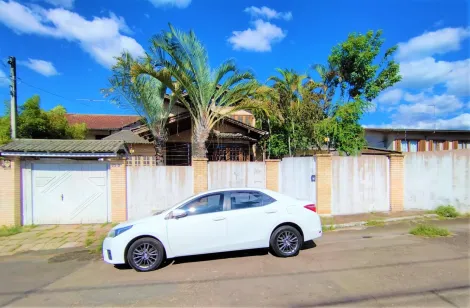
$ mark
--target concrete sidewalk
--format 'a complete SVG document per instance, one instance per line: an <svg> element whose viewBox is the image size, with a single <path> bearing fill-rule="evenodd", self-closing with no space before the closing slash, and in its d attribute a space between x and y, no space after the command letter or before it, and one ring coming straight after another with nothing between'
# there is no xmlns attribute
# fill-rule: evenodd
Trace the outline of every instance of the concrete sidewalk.
<svg viewBox="0 0 470 308"><path fill-rule="evenodd" d="M94 225L86 224L81 225L52 225L28 226L24 227L22 232L14 235L4 237L0 237L0 256L15 254L28 251L51 250L66 248L83 247L89 247L95 245L99 245L99 241L103 239L112 227L112 224L98 224Z"/></svg>

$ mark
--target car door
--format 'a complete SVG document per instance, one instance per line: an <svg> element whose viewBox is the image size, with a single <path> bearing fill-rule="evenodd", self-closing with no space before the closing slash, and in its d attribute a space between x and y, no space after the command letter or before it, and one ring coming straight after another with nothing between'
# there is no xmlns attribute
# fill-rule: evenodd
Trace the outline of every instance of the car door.
<svg viewBox="0 0 470 308"><path fill-rule="evenodd" d="M229 206L226 213L227 221L228 242L230 245L230 250L235 250L256 248L267 247L268 242L266 239L272 230L270 229L276 220L278 209L273 198L259 191L253 190L242 190L238 191L228 191L226 194L229 202Z"/></svg>
<svg viewBox="0 0 470 308"><path fill-rule="evenodd" d="M223 250L227 236L227 232L224 193L213 193L197 197L189 201L178 208L186 211L187 216L180 218L171 218L167 220L167 230L169 245L172 251L175 256L180 256L210 253Z"/></svg>

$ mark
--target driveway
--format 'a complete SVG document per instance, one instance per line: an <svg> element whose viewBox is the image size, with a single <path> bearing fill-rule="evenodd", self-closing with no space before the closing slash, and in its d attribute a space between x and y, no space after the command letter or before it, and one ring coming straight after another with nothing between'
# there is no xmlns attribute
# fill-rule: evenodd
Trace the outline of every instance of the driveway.
<svg viewBox="0 0 470 308"><path fill-rule="evenodd" d="M329 232L316 242L316 247L304 250L296 258L282 259L271 256L263 250L177 259L160 270L149 273L138 273L126 268L117 269L100 261L93 261L87 251L33 252L0 258L0 305L17 306L275 306L302 307L325 306L419 306L466 307L470 305L469 241L470 235L468 218L449 221L435 221L431 223L447 227L453 233L453 237L429 239L416 237L408 234L411 223L407 223L356 230Z"/></svg>

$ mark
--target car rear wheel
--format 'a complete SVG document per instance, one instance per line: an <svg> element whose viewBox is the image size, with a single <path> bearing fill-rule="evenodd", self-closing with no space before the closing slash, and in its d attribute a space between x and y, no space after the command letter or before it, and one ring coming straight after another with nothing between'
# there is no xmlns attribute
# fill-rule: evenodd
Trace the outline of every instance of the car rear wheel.
<svg viewBox="0 0 470 308"><path fill-rule="evenodd" d="M295 228L291 226L285 225L287 226L282 226L276 229L273 233L270 240L270 245L272 250L276 256L285 258L286 257L297 256L303 243L303 238L300 232Z"/></svg>
<svg viewBox="0 0 470 308"><path fill-rule="evenodd" d="M147 237L136 240L129 248L127 254L127 260L129 265L137 271L141 272L145 272L152 271L158 268L161 264L164 258L164 250L163 246L160 241L150 237Z"/></svg>

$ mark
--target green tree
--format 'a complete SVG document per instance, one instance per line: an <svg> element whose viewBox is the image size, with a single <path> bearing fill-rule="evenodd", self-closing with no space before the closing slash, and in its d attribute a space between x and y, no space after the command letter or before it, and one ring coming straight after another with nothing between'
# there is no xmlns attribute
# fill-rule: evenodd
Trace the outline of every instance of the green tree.
<svg viewBox="0 0 470 308"><path fill-rule="evenodd" d="M334 148L348 155L356 155L366 144L363 127L358 122L371 105L371 101L377 97L381 92L401 80L399 73L399 64L392 59L397 47L395 46L386 50L380 59L381 51L384 41L381 37L382 31L375 31L369 31L365 35L353 33L348 36L347 40L334 47L329 57L327 66L315 65L314 68L320 77L320 81L316 82L315 99L324 112L324 119L316 124L311 130L312 137L318 149L327 144L328 149Z"/></svg>
<svg viewBox="0 0 470 308"><path fill-rule="evenodd" d="M86 134L86 128L85 124L81 124L69 125L65 117L66 112L65 108L59 105L49 111L45 111L40 108L40 96L34 95L26 101L23 105L19 107L17 121L17 134L18 138L40 139L84 139ZM6 106L4 116L0 118L0 143L3 144L10 141L10 133L11 129L10 120L10 109Z"/></svg>
<svg viewBox="0 0 470 308"><path fill-rule="evenodd" d="M178 95L179 101L187 107L192 119L192 152L194 157L206 157L206 142L213 127L224 118L241 109L252 109L256 107L247 101L259 85L251 72L241 72L232 60L224 61L216 70L211 70L207 51L203 45L197 38L192 30L188 33L177 30L169 24L169 31L164 31L160 34L153 37L151 41L151 51L148 56L147 63L152 63L154 67L137 67L133 71L134 76L145 74L157 78L173 92L175 85L179 86L184 95ZM170 82L158 74L162 69L167 70L173 80Z"/></svg>
<svg viewBox="0 0 470 308"><path fill-rule="evenodd" d="M164 154L165 144L168 138L166 127L167 121L177 97L177 88L175 84L172 88L174 90L165 102L165 97L168 87L153 76L157 76L168 83L172 82L167 70L163 69L158 72L149 64L132 58L130 54L126 52L117 58L117 62L112 69L112 76L110 79L111 88L103 90L106 96L111 95L113 101L119 105L130 106L141 116L146 120L145 122L154 137L154 145L156 152L156 161L157 165L164 165ZM139 70L139 73L134 79L131 74L132 69Z"/></svg>
<svg viewBox="0 0 470 308"><path fill-rule="evenodd" d="M280 157L287 155L291 156L299 153L303 150L308 150L313 146L308 134L310 132L309 128L322 118L322 111L314 101L314 95L313 90L315 85L307 75L301 75L293 70L285 69L276 69L280 76L273 76L268 79L269 86L264 86L262 91L258 98L268 104L271 111L267 116L261 113L256 115L260 119L258 126L270 132L270 138L264 143L269 156Z"/></svg>

